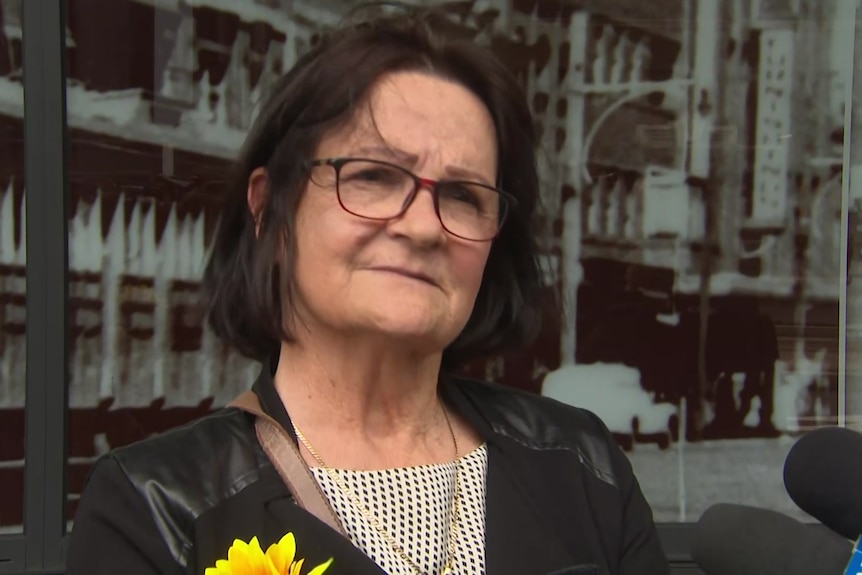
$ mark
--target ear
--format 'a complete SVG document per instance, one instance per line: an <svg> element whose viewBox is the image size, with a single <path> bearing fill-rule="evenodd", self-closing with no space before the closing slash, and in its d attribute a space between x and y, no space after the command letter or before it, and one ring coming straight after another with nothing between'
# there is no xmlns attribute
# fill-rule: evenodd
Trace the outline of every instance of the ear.
<svg viewBox="0 0 862 575"><path fill-rule="evenodd" d="M269 192L269 181L268 174L265 168L259 167L254 170L249 177L247 193L247 201L249 209L255 223L255 236L259 237L263 211Z"/></svg>

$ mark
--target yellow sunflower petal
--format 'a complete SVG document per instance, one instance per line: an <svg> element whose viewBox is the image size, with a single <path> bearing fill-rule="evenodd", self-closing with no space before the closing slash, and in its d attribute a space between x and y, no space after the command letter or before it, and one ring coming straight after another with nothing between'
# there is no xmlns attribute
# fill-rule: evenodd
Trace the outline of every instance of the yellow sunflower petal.
<svg viewBox="0 0 862 575"><path fill-rule="evenodd" d="M227 553L227 560L222 559L217 561L215 566L206 569L205 575L302 575L302 569L304 565L304 559L294 560L296 555L296 542L293 533L286 533L278 543L271 545L264 554L257 537L253 537L248 543L238 539L233 542ZM322 575L334 561L331 557L328 561L313 568L308 575Z"/></svg>
<svg viewBox="0 0 862 575"><path fill-rule="evenodd" d="M313 568L307 575L322 575L329 567L333 563L333 558L330 558L329 560Z"/></svg>
<svg viewBox="0 0 862 575"><path fill-rule="evenodd" d="M256 536L254 537L250 543L251 553L253 573L256 575L259 573L262 575L281 575L281 572L277 570L271 559L265 555Z"/></svg>
<svg viewBox="0 0 862 575"><path fill-rule="evenodd" d="M296 550L295 538L292 532L288 532L277 544L273 544L267 549L266 556L272 563L276 573L279 575L285 574L289 572L289 568L294 559Z"/></svg>
<svg viewBox="0 0 862 575"><path fill-rule="evenodd" d="M305 559L299 559L298 561L294 562L291 566L289 575L301 575L301 570Z"/></svg>
<svg viewBox="0 0 862 575"><path fill-rule="evenodd" d="M274 571L271 561L267 559L262 550L257 537L253 537L249 544L237 539L228 551L228 562L233 573L237 574L262 575L271 575Z"/></svg>
<svg viewBox="0 0 862 575"><path fill-rule="evenodd" d="M206 568L205 575L238 575L233 570L228 560L221 559L216 562L215 567Z"/></svg>
<svg viewBox="0 0 862 575"><path fill-rule="evenodd" d="M249 544L241 540L236 539L228 550L228 557L227 561L232 569L241 573L243 569L247 570L250 568L248 556L249 554Z"/></svg>

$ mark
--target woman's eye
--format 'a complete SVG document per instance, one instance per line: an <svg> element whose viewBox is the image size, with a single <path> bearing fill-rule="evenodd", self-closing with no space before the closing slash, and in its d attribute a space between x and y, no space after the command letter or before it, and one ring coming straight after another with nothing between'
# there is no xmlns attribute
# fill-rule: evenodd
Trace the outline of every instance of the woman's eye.
<svg viewBox="0 0 862 575"><path fill-rule="evenodd" d="M398 181L398 174L394 170L378 169L367 169L347 174L347 179L375 183L390 183Z"/></svg>
<svg viewBox="0 0 862 575"><path fill-rule="evenodd" d="M446 195L451 199L461 202L467 203L471 205L478 205L478 201L475 194L467 187L463 185L451 185L446 188Z"/></svg>

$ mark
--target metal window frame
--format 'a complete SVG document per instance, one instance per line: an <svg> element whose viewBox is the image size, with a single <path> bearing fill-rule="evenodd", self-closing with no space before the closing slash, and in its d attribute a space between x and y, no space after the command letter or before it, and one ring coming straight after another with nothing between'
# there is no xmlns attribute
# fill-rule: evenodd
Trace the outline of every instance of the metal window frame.
<svg viewBox="0 0 862 575"><path fill-rule="evenodd" d="M9 535L0 536L0 573L23 573L24 565L25 534L13 534Z"/></svg>
<svg viewBox="0 0 862 575"><path fill-rule="evenodd" d="M0 563L0 573L62 573L64 569L64 548L66 500L66 413L68 378L69 325L67 316L68 266L67 204L68 200L66 162L68 154L65 78L65 3L61 0L23 0L22 5L26 212L26 336L24 534L0 537L0 557L11 560Z"/></svg>

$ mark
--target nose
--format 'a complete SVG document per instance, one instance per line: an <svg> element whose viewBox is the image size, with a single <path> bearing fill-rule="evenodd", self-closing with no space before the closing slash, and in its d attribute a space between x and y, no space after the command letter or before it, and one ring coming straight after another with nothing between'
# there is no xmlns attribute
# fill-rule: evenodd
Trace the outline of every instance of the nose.
<svg viewBox="0 0 862 575"><path fill-rule="evenodd" d="M406 236L423 243L436 243L445 235L445 231L439 218L435 207L433 187L422 181L409 199L409 204L400 216L389 221L388 229L398 235Z"/></svg>

